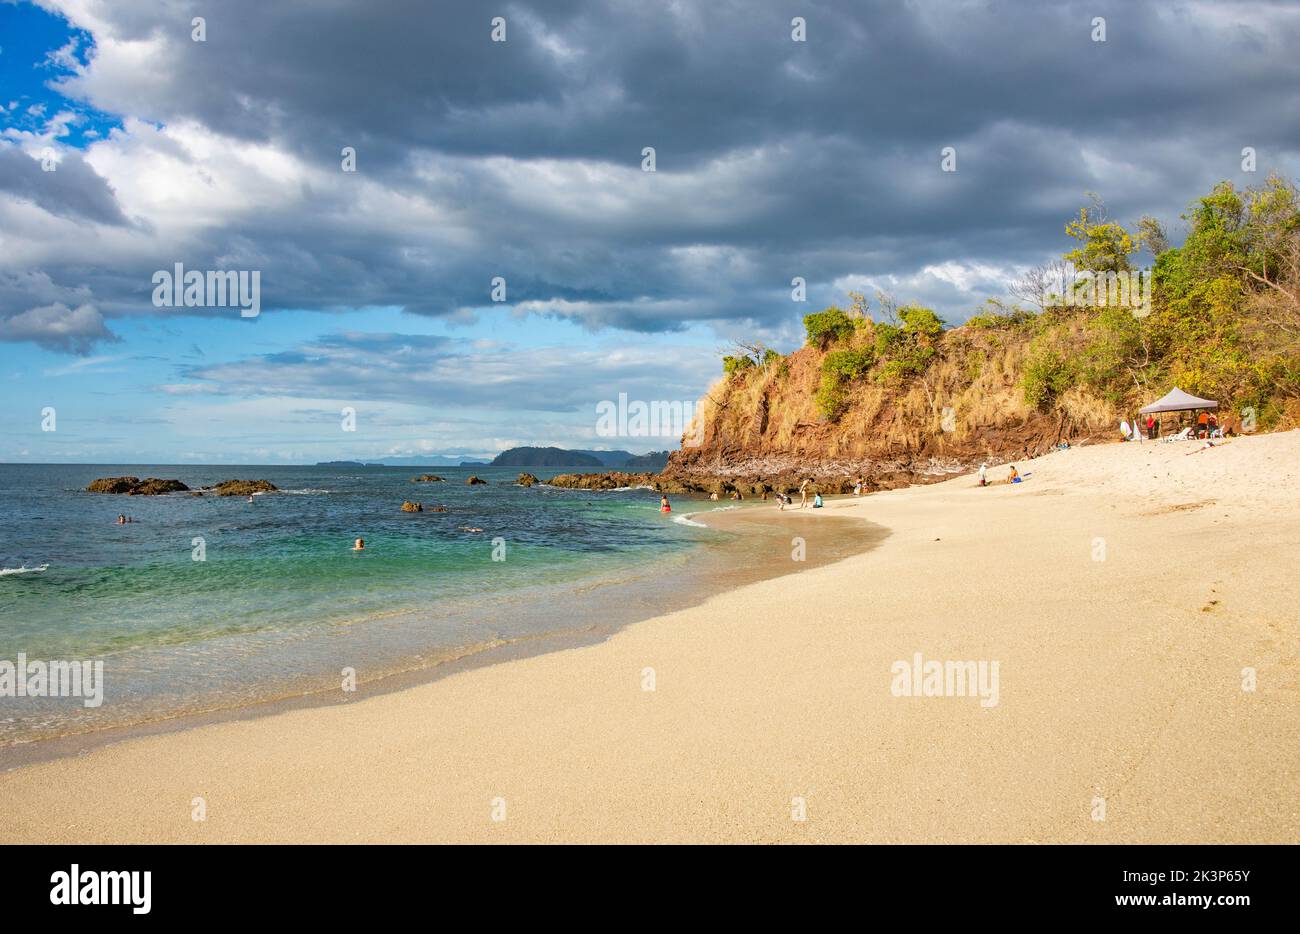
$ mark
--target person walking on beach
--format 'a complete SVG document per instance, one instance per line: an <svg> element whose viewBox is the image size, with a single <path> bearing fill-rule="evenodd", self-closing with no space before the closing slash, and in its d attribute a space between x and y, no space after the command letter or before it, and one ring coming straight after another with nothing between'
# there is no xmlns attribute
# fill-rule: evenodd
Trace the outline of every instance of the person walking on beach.
<svg viewBox="0 0 1300 934"><path fill-rule="evenodd" d="M807 488L810 482L810 478L804 480L799 489L801 500L800 509L804 508L807 504Z"/></svg>

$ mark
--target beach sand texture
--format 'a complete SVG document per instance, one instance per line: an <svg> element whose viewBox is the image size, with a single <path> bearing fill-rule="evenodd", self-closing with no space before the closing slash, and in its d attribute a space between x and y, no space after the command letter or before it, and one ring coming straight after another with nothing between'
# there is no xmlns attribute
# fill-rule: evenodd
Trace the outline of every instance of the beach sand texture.
<svg viewBox="0 0 1300 934"><path fill-rule="evenodd" d="M1016 464L1028 482L977 489L974 478L829 502L815 517L767 510L815 549L823 516L855 516L889 529L882 545L844 561L729 591L693 608L631 626L601 644L502 663L395 693L134 739L0 774L4 842L534 841L935 842L1300 842L1300 432L1238 438L1208 451L1193 442L1086 446ZM985 708L973 697L895 697L891 665L923 658L999 662L999 704ZM206 821L192 820L195 797L205 799ZM1256 671L1256 690L1242 690L1245 668Z"/></svg>

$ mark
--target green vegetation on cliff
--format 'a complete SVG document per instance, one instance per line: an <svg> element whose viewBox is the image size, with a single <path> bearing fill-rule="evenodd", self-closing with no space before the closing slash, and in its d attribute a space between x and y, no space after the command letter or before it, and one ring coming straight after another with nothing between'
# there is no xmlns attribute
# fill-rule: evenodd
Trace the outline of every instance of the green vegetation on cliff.
<svg viewBox="0 0 1300 934"><path fill-rule="evenodd" d="M1144 216L1130 229L1110 219L1096 199L1064 227L1073 245L1058 261L1033 270L1010 288L1014 303L991 301L961 327L948 328L931 309L881 296L874 316L863 296L851 293L851 310L833 307L804 316L807 345L786 358L758 345L723 361L728 380L706 400L706 442L751 452L790 450L828 457L908 450L950 451L1002 432L1030 438L1113 431L1117 421L1176 385L1193 394L1218 399L1230 420L1246 414L1262 429L1300 423L1300 193L1292 182L1273 176L1259 186L1240 190L1225 181L1188 208L1186 242L1173 248L1157 221ZM1133 258L1144 249L1156 258L1150 270L1138 271Z"/></svg>

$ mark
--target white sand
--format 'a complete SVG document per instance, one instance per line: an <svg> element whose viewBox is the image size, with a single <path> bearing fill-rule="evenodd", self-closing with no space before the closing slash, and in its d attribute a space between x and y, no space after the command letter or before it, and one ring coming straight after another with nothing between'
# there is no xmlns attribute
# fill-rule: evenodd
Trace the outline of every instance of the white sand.
<svg viewBox="0 0 1300 934"><path fill-rule="evenodd" d="M1240 439L1195 455L1195 443L1089 446L1019 464L1027 483L977 489L971 476L932 486L833 501L819 515L856 515L892 530L880 548L846 561L734 590L695 608L635 625L602 644L469 671L420 687L360 701L136 739L0 775L3 841L903 841L1300 842L1300 654L1297 650L1300 527L1300 432ZM893 697L891 665L918 652L927 659L998 661L1000 703L984 708L976 697ZM815 550L817 525L770 509L774 522L790 522ZM206 801L207 821L190 819L195 796ZM1257 672L1257 690L1242 690L1244 668ZM794 798L806 802L806 821L792 820ZM641 690L646 667L655 671L656 691ZM493 821L493 799L505 800L505 820ZM1098 798L1105 801L1105 821L1092 819Z"/></svg>

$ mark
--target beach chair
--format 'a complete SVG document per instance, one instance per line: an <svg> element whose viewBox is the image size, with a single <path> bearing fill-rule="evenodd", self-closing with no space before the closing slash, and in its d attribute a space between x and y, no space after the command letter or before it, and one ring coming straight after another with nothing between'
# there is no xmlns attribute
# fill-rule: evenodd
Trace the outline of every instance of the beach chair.
<svg viewBox="0 0 1300 934"><path fill-rule="evenodd" d="M1188 427L1173 435L1168 435L1160 439L1166 443L1178 441L1190 440L1194 438L1194 428Z"/></svg>

